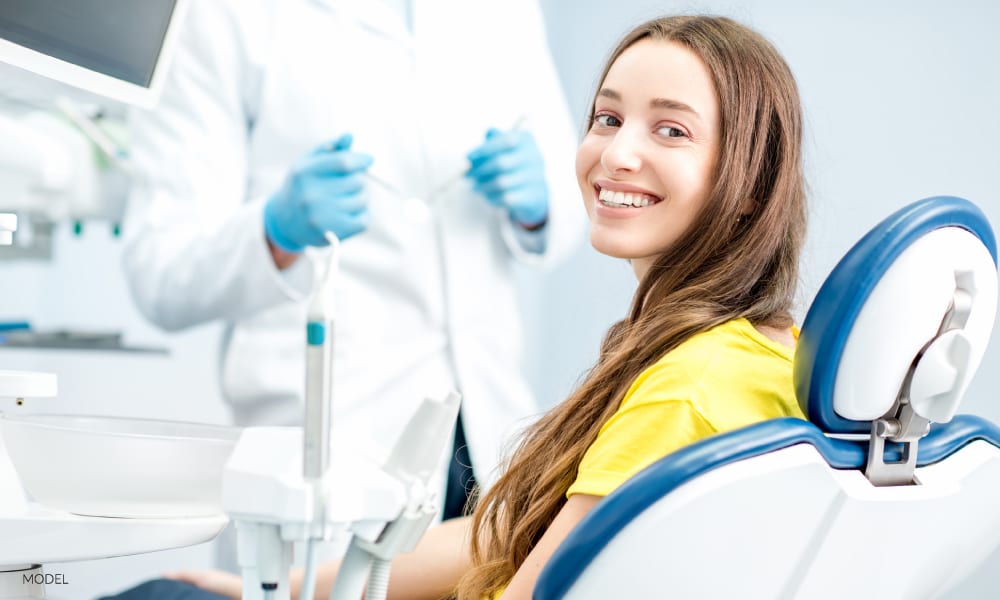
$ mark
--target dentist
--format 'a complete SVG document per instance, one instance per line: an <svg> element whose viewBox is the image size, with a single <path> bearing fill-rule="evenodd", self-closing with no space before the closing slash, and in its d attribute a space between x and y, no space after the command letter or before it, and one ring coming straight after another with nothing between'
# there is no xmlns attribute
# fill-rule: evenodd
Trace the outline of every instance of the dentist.
<svg viewBox="0 0 1000 600"><path fill-rule="evenodd" d="M461 512L472 475L460 463L470 464L481 485L493 480L505 437L539 411L521 373L523 340L512 272L514 262L549 265L570 252L584 226L572 176L575 136L546 42L542 13L534 0L481 3L432 0L199 0L194 3L159 107L133 115L131 148L138 175L128 208L124 267L134 300L146 318L166 330L181 330L217 320L226 323L219 360L221 391L237 424L299 425L302 421L306 304L324 260L327 231L342 239L334 357L334 439L350 438L356 431L390 446L422 397L458 389L464 397L455 446L466 453L440 466L442 493L451 470L447 517Z"/></svg>

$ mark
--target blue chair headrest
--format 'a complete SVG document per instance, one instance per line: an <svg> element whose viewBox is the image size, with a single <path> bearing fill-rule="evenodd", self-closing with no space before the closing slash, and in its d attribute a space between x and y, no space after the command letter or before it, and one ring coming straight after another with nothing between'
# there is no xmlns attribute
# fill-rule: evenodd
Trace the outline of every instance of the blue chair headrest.
<svg viewBox="0 0 1000 600"><path fill-rule="evenodd" d="M794 377L799 404L810 420L828 433L870 433L872 421L892 405L896 397L865 397L899 390L907 369L923 351L922 345L933 339L957 289L969 288L981 297L980 309L974 309L977 329L987 329L971 343L971 368L974 372L989 337L996 308L997 241L984 213L968 200L943 196L920 200L892 214L861 239L835 267L818 292L803 323L795 358ZM905 275L893 274L907 262Z"/></svg>

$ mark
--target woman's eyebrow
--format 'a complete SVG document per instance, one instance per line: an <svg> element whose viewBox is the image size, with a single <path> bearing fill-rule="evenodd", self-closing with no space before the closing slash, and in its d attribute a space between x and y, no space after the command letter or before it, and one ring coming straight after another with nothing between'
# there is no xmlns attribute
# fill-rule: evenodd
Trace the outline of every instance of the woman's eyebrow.
<svg viewBox="0 0 1000 600"><path fill-rule="evenodd" d="M668 109L684 111L689 113L701 120L701 116L696 110L686 103L677 100L666 98L653 98L650 102L650 107L657 109ZM618 92L610 88L602 88L598 93L598 97L604 97L616 101L622 101L622 95Z"/></svg>
<svg viewBox="0 0 1000 600"><path fill-rule="evenodd" d="M598 97L605 97L617 101L621 101L621 94L609 88L601 88L598 93Z"/></svg>
<svg viewBox="0 0 1000 600"><path fill-rule="evenodd" d="M665 98L655 98L650 101L651 108L667 109L678 110L690 113L691 114L701 120L700 114L693 108L687 104L676 100Z"/></svg>

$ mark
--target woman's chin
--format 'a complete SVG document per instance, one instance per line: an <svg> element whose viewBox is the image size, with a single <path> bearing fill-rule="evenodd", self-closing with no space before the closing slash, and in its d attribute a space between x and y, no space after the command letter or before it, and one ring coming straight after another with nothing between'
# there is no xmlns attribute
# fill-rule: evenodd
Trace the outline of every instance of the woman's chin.
<svg viewBox="0 0 1000 600"><path fill-rule="evenodd" d="M596 251L609 257L628 260L638 256L633 248L630 248L627 244L601 238L596 238L591 235L591 245Z"/></svg>

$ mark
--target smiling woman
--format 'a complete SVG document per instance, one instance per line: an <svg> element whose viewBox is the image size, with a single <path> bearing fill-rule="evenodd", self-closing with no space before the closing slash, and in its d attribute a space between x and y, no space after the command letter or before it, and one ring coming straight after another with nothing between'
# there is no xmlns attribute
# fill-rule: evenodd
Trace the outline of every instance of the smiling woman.
<svg viewBox="0 0 1000 600"><path fill-rule="evenodd" d="M597 363L572 395L528 429L496 484L483 495L471 519L455 519L429 531L414 551L393 561L389 598L417 600L456 596L464 600L529 599L537 577L558 546L594 505L640 470L669 453L704 438L770 418L800 416L791 375L795 331L790 314L797 278L797 263L805 225L801 156L801 113L793 75L766 39L729 19L713 17L674 17L651 21L633 30L612 53L594 97L589 129L577 152L576 171L595 249L632 262L639 284L629 315L609 330ZM239 580L217 580L217 573L179 576L195 585L239 597ZM327 595L339 566L328 563L319 577L318 594ZM292 589L298 591L301 572L292 576Z"/></svg>
<svg viewBox="0 0 1000 600"><path fill-rule="evenodd" d="M583 200L591 221L591 244L602 253L630 260L639 282L630 314L607 333L600 358L578 389L528 431L497 484L483 498L472 523L473 567L460 586L459 598L530 598L535 579L559 543L593 505L647 465L677 449L714 434L778 416L802 416L794 396L791 371L795 334L790 314L797 278L798 257L806 226L801 160L801 112L794 78L783 59L766 39L726 17L668 17L645 23L626 35L607 62L592 104L589 129L578 150L576 169Z"/></svg>

